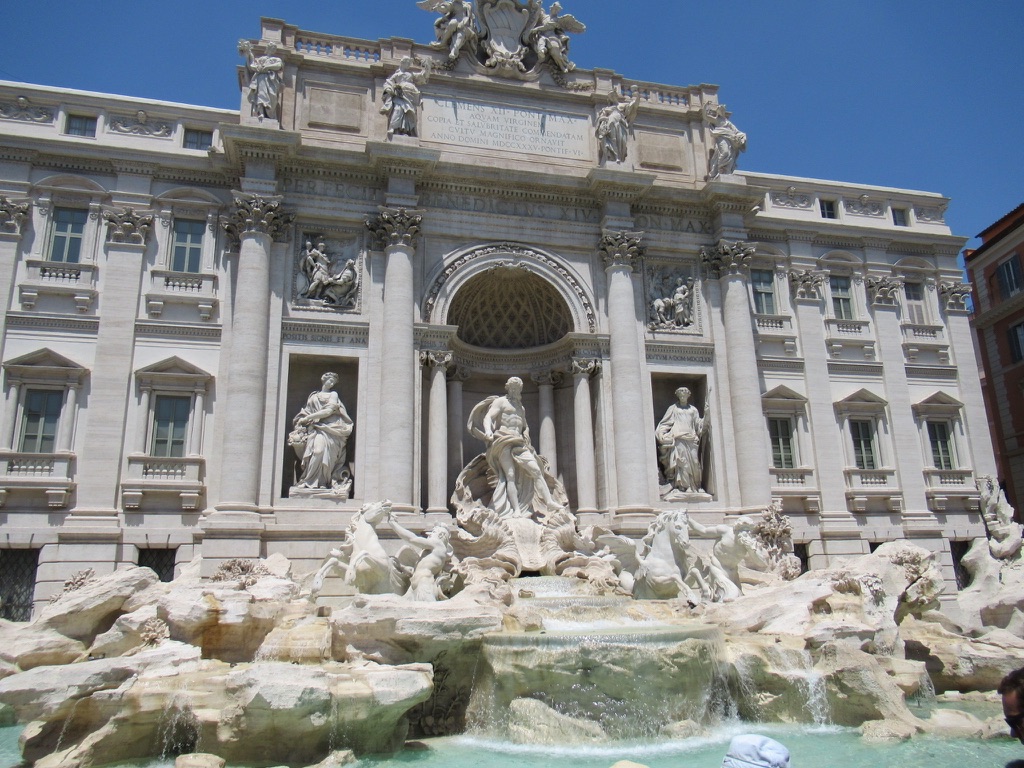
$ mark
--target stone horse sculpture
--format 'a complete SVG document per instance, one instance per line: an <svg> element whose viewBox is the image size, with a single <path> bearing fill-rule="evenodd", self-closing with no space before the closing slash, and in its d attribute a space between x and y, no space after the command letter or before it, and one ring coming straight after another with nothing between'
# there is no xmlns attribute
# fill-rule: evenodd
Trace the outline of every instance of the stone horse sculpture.
<svg viewBox="0 0 1024 768"><path fill-rule="evenodd" d="M613 534L598 535L598 543L608 548L618 559L622 567L619 579L623 588L631 592L634 599L669 599L681 597L694 606L700 602L700 598L685 581L685 576L690 572L689 530L687 513L683 510L668 510L661 513L649 527L647 534L639 541Z"/></svg>
<svg viewBox="0 0 1024 768"><path fill-rule="evenodd" d="M311 587L311 596L313 600L318 595L327 576L336 571L342 571L345 584L354 587L360 594L405 594L409 588L409 574L385 550L379 540L375 526L391 519L392 503L388 500L365 504L353 518L340 545L332 551L314 577Z"/></svg>

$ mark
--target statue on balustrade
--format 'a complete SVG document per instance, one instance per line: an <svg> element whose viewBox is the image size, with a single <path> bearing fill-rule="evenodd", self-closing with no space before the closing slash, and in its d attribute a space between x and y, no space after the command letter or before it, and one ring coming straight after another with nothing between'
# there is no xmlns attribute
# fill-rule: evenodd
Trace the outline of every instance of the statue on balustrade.
<svg viewBox="0 0 1024 768"><path fill-rule="evenodd" d="M506 382L506 395L488 397L472 410L467 426L471 435L484 442L485 452L473 460L462 472L457 482L454 501L459 508L474 502L480 502L504 518L530 518L543 521L553 513L566 508L567 504L564 488L547 470L547 462L533 447L521 397L523 386L521 378L513 377Z"/></svg>
<svg viewBox="0 0 1024 768"><path fill-rule="evenodd" d="M705 493L702 483L703 469L702 446L709 427L708 419L702 417L697 408L689 403L691 392L687 387L680 387L675 392L678 402L669 407L656 429L659 457L664 478L669 488L663 488L662 498L667 498L675 493L686 494Z"/></svg>
<svg viewBox="0 0 1024 768"><path fill-rule="evenodd" d="M339 379L338 374L329 371L321 376L322 388L310 394L305 405L293 419L293 429L288 438L288 443L295 451L301 462L301 474L289 495L303 496L310 495L330 495L346 499L350 496L352 485L352 475L347 460L347 443L355 425L334 389Z"/></svg>
<svg viewBox="0 0 1024 768"><path fill-rule="evenodd" d="M609 96L609 105L600 110L598 115L596 133L599 143L600 157L602 161L620 163L624 162L627 156L627 141L630 127L639 109L639 95L634 95L633 99L621 100L616 92L611 92Z"/></svg>
<svg viewBox="0 0 1024 768"><path fill-rule="evenodd" d="M739 155L747 149L747 136L730 121L725 105L708 103L704 110L704 118L714 142L710 157L708 180L712 180L735 172Z"/></svg>
<svg viewBox="0 0 1024 768"><path fill-rule="evenodd" d="M387 135L389 139L396 135L417 136L418 111L421 101L421 94L418 86L425 84L428 80L431 73L431 64L428 59L419 71L414 71L414 60L410 57L405 57L401 60L398 70L385 80L383 91L383 104L379 112L388 116L388 126Z"/></svg>
<svg viewBox="0 0 1024 768"><path fill-rule="evenodd" d="M279 120L280 95L284 65L283 60L276 55L276 46L273 42L267 44L264 55L255 57L250 41L244 40L238 44L239 53L246 57L247 68L250 74L250 81L248 87L248 100L251 105L251 114L261 120L265 118Z"/></svg>
<svg viewBox="0 0 1024 768"><path fill-rule="evenodd" d="M421 0L416 4L422 9L442 14L434 23L436 40L430 47L440 49L448 49L448 59L453 62L457 60L463 48L468 45L471 50L475 47L478 37L475 27L475 22L472 4L467 0Z"/></svg>

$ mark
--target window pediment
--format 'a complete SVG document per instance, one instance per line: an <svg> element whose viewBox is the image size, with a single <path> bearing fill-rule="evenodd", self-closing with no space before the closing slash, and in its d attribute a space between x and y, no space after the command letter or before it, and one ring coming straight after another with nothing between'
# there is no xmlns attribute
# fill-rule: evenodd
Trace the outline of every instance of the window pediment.
<svg viewBox="0 0 1024 768"><path fill-rule="evenodd" d="M939 416L946 417L953 417L960 414L964 404L947 393L939 391L918 403L912 405L912 409L915 415L919 417Z"/></svg>
<svg viewBox="0 0 1024 768"><path fill-rule="evenodd" d="M32 383L44 383L77 384L89 373L88 369L49 349L45 348L3 363L3 367L7 374L9 380Z"/></svg>
<svg viewBox="0 0 1024 768"><path fill-rule="evenodd" d="M883 413L888 404L886 400L866 389L862 389L833 404L836 412L841 415L877 415Z"/></svg>
<svg viewBox="0 0 1024 768"><path fill-rule="evenodd" d="M135 376L140 386L163 390L194 391L204 391L214 376L179 357L175 356L136 371Z"/></svg>
<svg viewBox="0 0 1024 768"><path fill-rule="evenodd" d="M779 385L761 396L762 406L765 411L788 412L802 412L805 408L808 401L806 397L783 385Z"/></svg>

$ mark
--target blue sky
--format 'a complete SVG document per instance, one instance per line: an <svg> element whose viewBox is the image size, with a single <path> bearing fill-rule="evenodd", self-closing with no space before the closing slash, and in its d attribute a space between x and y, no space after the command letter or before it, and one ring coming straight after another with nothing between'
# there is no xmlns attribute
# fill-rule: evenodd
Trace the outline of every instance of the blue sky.
<svg viewBox="0 0 1024 768"><path fill-rule="evenodd" d="M571 57L581 68L610 68L629 78L678 85L716 83L738 127L749 135L749 150L740 160L740 169L934 191L953 198L947 217L954 232L969 238L1024 200L1024 60L1020 41L1024 23L1024 0L815 0L728 0L692 2L685 0L563 0L564 9L588 25L588 31L572 41ZM6 38L0 50L0 78L212 106L238 108L236 40L258 36L260 16L278 17L305 30L364 38L406 37L423 43L432 40L434 15L418 9L413 0L205 0L99 0L79 3L66 0L12 2L4 11Z"/></svg>

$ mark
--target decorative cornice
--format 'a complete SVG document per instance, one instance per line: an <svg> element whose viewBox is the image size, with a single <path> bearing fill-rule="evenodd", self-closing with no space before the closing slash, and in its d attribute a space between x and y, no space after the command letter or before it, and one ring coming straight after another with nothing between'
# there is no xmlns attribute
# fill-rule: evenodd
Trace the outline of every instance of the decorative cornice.
<svg viewBox="0 0 1024 768"><path fill-rule="evenodd" d="M644 236L644 232L614 231L605 231L602 236L599 247L599 251L606 268L617 267L626 267L633 270L644 255L644 248L642 241Z"/></svg>
<svg viewBox="0 0 1024 768"><path fill-rule="evenodd" d="M405 208L393 209L383 208L376 217L366 216L366 227L377 242L384 248L398 246L415 247L421 229L423 217L419 214L409 213Z"/></svg>
<svg viewBox="0 0 1024 768"><path fill-rule="evenodd" d="M943 367L927 366L917 366L907 365L905 368L907 377L913 379L946 380L957 380L959 376L957 368L954 366Z"/></svg>
<svg viewBox="0 0 1024 768"><path fill-rule="evenodd" d="M102 212L102 217L108 227L108 242L138 245L145 245L155 217L150 214L143 215L130 207L124 207L120 213L110 210Z"/></svg>
<svg viewBox="0 0 1024 768"><path fill-rule="evenodd" d="M146 176L152 176L158 168L158 164L140 161L118 158L111 161L111 165L114 171L119 174Z"/></svg>
<svg viewBox="0 0 1024 768"><path fill-rule="evenodd" d="M294 220L294 214L284 212L282 208L282 196L265 197L255 194L233 191L233 208L223 224L224 229L233 240L240 243L242 236L247 233L256 233L268 235L275 240L280 240L284 233Z"/></svg>
<svg viewBox="0 0 1024 768"><path fill-rule="evenodd" d="M353 323L315 323L297 320L287 320L282 323L282 339L284 343L297 344L314 344L345 347L350 348L367 348L369 340L369 325Z"/></svg>
<svg viewBox="0 0 1024 768"><path fill-rule="evenodd" d="M29 329L36 330L40 329L78 332L82 332L95 335L98 331L99 325L99 318L82 318L71 316L42 315L35 313L28 313L8 312L6 322L8 329Z"/></svg>
<svg viewBox="0 0 1024 768"><path fill-rule="evenodd" d="M562 373L556 370L548 370L533 372L530 376L532 381L537 384L543 386L545 385L556 386L562 381Z"/></svg>
<svg viewBox="0 0 1024 768"><path fill-rule="evenodd" d="M24 225L28 218L29 211L30 207L29 203L15 203L4 196L0 195L0 233L7 233L16 234L20 237L24 232Z"/></svg>
<svg viewBox="0 0 1024 768"><path fill-rule="evenodd" d="M709 365L713 364L715 351L713 345L677 344L647 341L645 346L647 362L689 362Z"/></svg>
<svg viewBox="0 0 1024 768"><path fill-rule="evenodd" d="M749 268L750 263L756 253L756 247L746 242L730 242L722 239L715 247L702 247L699 253L701 261L710 277L718 279L726 275L736 275Z"/></svg>
<svg viewBox="0 0 1024 768"><path fill-rule="evenodd" d="M184 324L154 321L137 321L135 327L135 333L140 338L146 337L155 338L201 339L219 341L221 337L221 326L207 324L201 325Z"/></svg>

